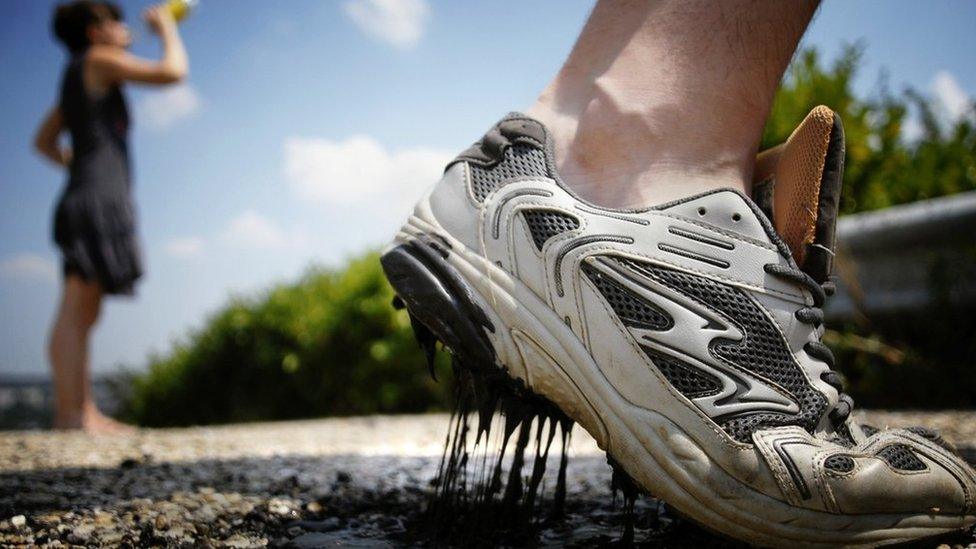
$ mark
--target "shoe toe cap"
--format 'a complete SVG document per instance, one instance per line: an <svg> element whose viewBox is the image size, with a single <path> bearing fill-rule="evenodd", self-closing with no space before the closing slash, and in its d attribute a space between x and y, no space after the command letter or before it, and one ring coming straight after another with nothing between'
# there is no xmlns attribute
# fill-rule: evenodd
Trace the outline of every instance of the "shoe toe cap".
<svg viewBox="0 0 976 549"><path fill-rule="evenodd" d="M826 454L820 463L823 482L835 503L838 511L845 513L904 513L965 515L973 513L976 494L976 476L971 467L948 448L914 431L900 429L877 433L853 449Z"/></svg>

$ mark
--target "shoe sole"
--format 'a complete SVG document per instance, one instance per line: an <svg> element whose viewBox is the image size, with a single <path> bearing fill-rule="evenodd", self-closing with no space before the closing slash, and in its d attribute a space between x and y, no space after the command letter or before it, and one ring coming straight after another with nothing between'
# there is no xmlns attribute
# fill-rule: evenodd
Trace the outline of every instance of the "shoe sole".
<svg viewBox="0 0 976 549"><path fill-rule="evenodd" d="M695 440L664 415L629 403L613 388L576 334L527 286L464 245L438 226L422 203L381 258L385 274L407 310L463 361L480 369L501 372L551 402L590 433L601 447L639 484L709 530L764 546L798 545L811 547L876 546L938 536L957 531L976 520L974 515L881 514L850 516L797 508L750 488L715 465Z"/></svg>

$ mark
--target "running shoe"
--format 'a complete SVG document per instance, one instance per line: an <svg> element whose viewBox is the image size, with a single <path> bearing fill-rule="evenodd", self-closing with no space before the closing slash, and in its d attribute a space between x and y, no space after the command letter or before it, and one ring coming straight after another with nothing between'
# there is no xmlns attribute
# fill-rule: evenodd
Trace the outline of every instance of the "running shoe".
<svg viewBox="0 0 976 549"><path fill-rule="evenodd" d="M546 399L583 426L639 486L711 530L759 545L870 546L912 540L960 529L976 521L976 474L936 433L918 428L878 431L851 420L852 400L844 394L831 352L821 341L824 302L828 293L844 158L844 136L839 116L825 106L814 109L784 145L760 156L753 197L731 189L714 190L645 209L608 209L584 201L562 182L554 166L552 137L542 123L521 114L510 114L448 165L442 179L424 196L381 259L388 278L418 326L439 339L464 363L502 372L530 392Z"/></svg>

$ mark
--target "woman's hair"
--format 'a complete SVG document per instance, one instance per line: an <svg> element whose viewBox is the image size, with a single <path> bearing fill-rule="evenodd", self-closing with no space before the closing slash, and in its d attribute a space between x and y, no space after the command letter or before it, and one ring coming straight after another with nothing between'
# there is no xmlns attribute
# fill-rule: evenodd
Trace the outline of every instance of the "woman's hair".
<svg viewBox="0 0 976 549"><path fill-rule="evenodd" d="M121 21L123 17L122 11L114 2L101 0L76 0L59 4L55 9L52 22L53 33L71 52L76 53L86 50L90 45L88 30L89 26L110 20Z"/></svg>

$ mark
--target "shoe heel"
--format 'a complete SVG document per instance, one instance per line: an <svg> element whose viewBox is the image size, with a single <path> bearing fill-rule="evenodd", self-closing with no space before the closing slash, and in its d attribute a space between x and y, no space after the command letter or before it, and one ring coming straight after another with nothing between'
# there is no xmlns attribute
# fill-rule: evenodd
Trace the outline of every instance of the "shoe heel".
<svg viewBox="0 0 976 549"><path fill-rule="evenodd" d="M450 252L447 246L430 238L422 236L405 243L397 245L382 255L381 262L383 269L397 296L406 306L419 337L423 331L416 329L418 322L446 347L468 365L490 368L496 365L496 354L486 332L494 332L495 328L479 304L475 293L458 272L445 259Z"/></svg>
<svg viewBox="0 0 976 549"><path fill-rule="evenodd" d="M427 511L431 541L438 546L480 545L499 531L528 532L542 507L543 481L551 446L559 452L556 488L547 506L550 518L562 517L565 509L568 448L573 421L549 401L528 389L521 380L511 377L501 362L489 337L496 329L486 312L491 312L460 272L447 261L452 252L446 242L423 235L394 246L381 256L381 265L396 294L394 306L407 308L418 341L427 352L430 367L437 340L451 352L456 394L450 429ZM488 442L493 428L503 433L501 441ZM530 448L533 440L539 446L534 454ZM561 436L559 444L552 445L557 433Z"/></svg>

